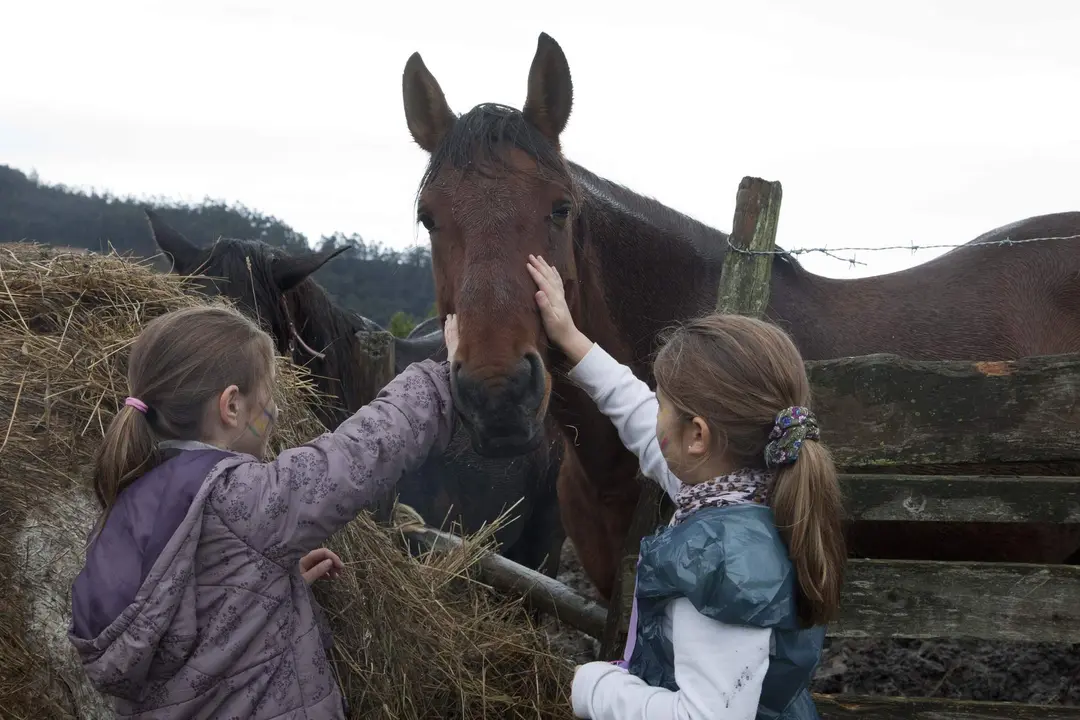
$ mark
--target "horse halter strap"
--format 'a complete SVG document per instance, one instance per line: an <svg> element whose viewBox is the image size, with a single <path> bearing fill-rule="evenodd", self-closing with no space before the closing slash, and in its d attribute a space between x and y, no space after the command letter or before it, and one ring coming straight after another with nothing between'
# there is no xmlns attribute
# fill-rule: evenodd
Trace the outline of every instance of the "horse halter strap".
<svg viewBox="0 0 1080 720"><path fill-rule="evenodd" d="M279 303L287 324L289 334L288 349L290 359L295 360L295 354L297 345L313 357L320 359L325 359L325 354L312 349L300 336L291 317L285 296L281 295L279 298Z"/></svg>

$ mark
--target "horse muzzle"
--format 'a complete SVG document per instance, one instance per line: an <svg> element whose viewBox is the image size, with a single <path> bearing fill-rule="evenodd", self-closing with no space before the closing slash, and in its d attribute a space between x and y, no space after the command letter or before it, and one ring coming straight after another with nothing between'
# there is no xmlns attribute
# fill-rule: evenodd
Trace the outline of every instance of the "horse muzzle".
<svg viewBox="0 0 1080 720"><path fill-rule="evenodd" d="M455 362L451 376L451 389L456 412L468 434L475 452L484 457L507 457L524 454L535 449L544 439L543 412L545 403L547 378L540 357L535 353L528 353L506 374L491 374L482 378Z"/></svg>

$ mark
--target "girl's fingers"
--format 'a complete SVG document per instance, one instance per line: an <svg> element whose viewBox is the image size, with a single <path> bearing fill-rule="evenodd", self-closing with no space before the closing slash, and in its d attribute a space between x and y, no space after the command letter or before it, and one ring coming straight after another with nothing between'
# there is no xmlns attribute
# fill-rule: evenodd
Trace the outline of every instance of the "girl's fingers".
<svg viewBox="0 0 1080 720"><path fill-rule="evenodd" d="M534 280L541 289L546 291L552 289L552 284L549 278L544 274L542 270L530 264L527 267Z"/></svg>
<svg viewBox="0 0 1080 720"><path fill-rule="evenodd" d="M545 274L550 278L556 278L558 274L557 270L545 260L540 256L540 261L542 264Z"/></svg>
<svg viewBox="0 0 1080 720"><path fill-rule="evenodd" d="M310 563L309 573L313 568L322 568L323 566L343 568L343 561L332 551L326 548L317 548L309 553L302 561L302 564Z"/></svg>
<svg viewBox="0 0 1080 720"><path fill-rule="evenodd" d="M530 261L540 273L546 276L550 276L551 272L553 269L542 257L530 255Z"/></svg>
<svg viewBox="0 0 1080 720"><path fill-rule="evenodd" d="M546 270L539 266L543 259L538 259L536 263L531 262L527 264L527 268L534 279L543 289L550 292L561 285L557 271L553 271L549 265ZM534 256L530 256L531 261Z"/></svg>
<svg viewBox="0 0 1080 720"><path fill-rule="evenodd" d="M309 584L323 577L333 577L334 573L333 569L334 563L332 559L328 558L319 563L318 565L307 573L308 580Z"/></svg>

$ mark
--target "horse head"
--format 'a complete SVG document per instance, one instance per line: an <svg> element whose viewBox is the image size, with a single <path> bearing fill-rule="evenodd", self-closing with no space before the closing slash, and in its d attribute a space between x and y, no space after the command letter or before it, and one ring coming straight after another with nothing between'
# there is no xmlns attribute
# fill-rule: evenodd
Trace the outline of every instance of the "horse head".
<svg viewBox="0 0 1080 720"><path fill-rule="evenodd" d="M172 261L172 273L193 277L193 281L204 294L227 296L244 312L259 320L277 341L279 352L287 353L296 339L296 324L303 323L310 304L301 301L296 297L311 292L315 283L309 277L329 261L350 248L346 246L292 255L261 241L222 238L208 248L201 248L163 221L157 213L146 210L155 243Z"/></svg>
<svg viewBox="0 0 1080 720"><path fill-rule="evenodd" d="M484 103L459 117L452 112L439 85L417 52L408 59L403 76L404 109L411 136L431 156L417 196L417 219L429 231L439 315L457 314L461 339L452 374L452 389L456 408L478 453L493 456L521 454L540 441L551 390L550 355L534 299L536 289L525 268L529 254L541 255L560 270L572 309L576 304L575 233L579 233L580 196L558 141L572 110L572 85L568 63L558 43L541 33L528 77L527 97L522 110Z"/></svg>

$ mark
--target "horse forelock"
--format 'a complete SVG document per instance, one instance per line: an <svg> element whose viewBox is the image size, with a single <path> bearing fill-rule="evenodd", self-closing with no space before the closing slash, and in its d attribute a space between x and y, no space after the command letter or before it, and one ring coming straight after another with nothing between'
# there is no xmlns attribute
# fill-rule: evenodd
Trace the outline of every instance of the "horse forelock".
<svg viewBox="0 0 1080 720"><path fill-rule="evenodd" d="M255 314L260 323L274 330L284 322L277 301L272 292L273 285L272 262L275 255L271 247L255 241L226 238L221 238L205 251L205 255L201 257L199 274L212 280L215 284L226 283L226 288L217 287L220 293L247 306L244 310Z"/></svg>
<svg viewBox="0 0 1080 720"><path fill-rule="evenodd" d="M526 120L521 111L501 104L488 103L478 105L458 118L431 155L418 189L418 195L429 187L438 186L449 190L448 183L458 182L466 174L474 174L491 179L505 180L508 175L518 176L527 175L563 185L570 193L576 187L560 148ZM536 165L526 168L513 161L509 149L523 151ZM459 172L449 177L443 173L448 168Z"/></svg>

